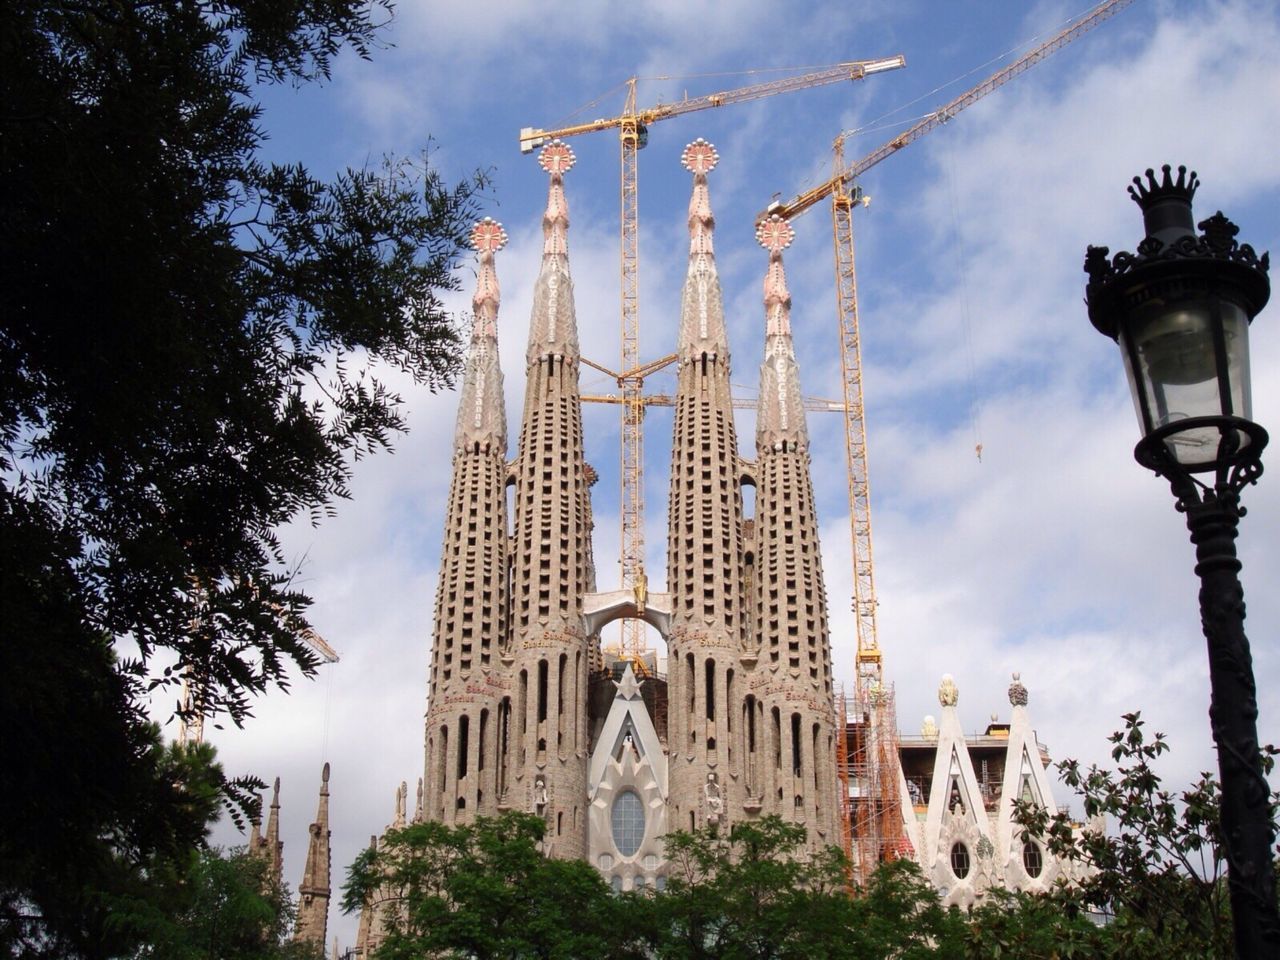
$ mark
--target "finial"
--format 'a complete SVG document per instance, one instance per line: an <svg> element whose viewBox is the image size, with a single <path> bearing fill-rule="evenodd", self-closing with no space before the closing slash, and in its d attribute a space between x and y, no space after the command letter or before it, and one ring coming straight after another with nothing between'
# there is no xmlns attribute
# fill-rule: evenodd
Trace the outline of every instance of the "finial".
<svg viewBox="0 0 1280 960"><path fill-rule="evenodd" d="M1012 675L1012 682L1008 689L1008 694L1010 702L1013 706L1026 706L1029 698L1027 688L1020 682L1020 673L1014 672Z"/></svg>
<svg viewBox="0 0 1280 960"><path fill-rule="evenodd" d="M329 781L330 781L330 765L327 761L323 766L322 775L322 788L323 792L327 793Z"/></svg>
<svg viewBox="0 0 1280 960"><path fill-rule="evenodd" d="M795 237L794 229L788 220L774 214L766 220L762 220L757 224L756 233L757 242L772 254L779 253L790 246Z"/></svg>
<svg viewBox="0 0 1280 960"><path fill-rule="evenodd" d="M696 176L704 176L716 167L719 159L719 154L711 143L701 137L686 145L682 153L681 158L682 165Z"/></svg>
<svg viewBox="0 0 1280 960"><path fill-rule="evenodd" d="M277 776L274 781L273 791L272 806L279 806L279 795L281 783L281 779Z"/></svg>
<svg viewBox="0 0 1280 960"><path fill-rule="evenodd" d="M795 232L789 221L775 214L757 224L756 237L761 246L769 251L769 265L764 284L764 302L766 309L766 337L790 336L789 310L791 302L781 254L794 240Z"/></svg>
<svg viewBox="0 0 1280 960"><path fill-rule="evenodd" d="M472 299L475 322L473 329L473 338L497 338L497 315L500 298L500 289L494 265L494 253L506 245L508 237L501 223L490 217L485 217L473 226L470 236L471 245L479 254L480 266L477 276L476 289Z"/></svg>
<svg viewBox="0 0 1280 960"><path fill-rule="evenodd" d="M495 252L505 247L508 241L508 236L502 224L490 217L485 217L473 226L470 236L470 241L473 248L482 254Z"/></svg>
<svg viewBox="0 0 1280 960"><path fill-rule="evenodd" d="M941 683L938 690L938 697L940 705L947 707L956 705L958 701L958 688L952 675L948 673L943 675Z"/></svg>
<svg viewBox="0 0 1280 960"><path fill-rule="evenodd" d="M561 177L575 165L576 158L571 148L561 140L556 139L547 143L540 152L538 162L542 169L556 178Z"/></svg>
<svg viewBox="0 0 1280 960"><path fill-rule="evenodd" d="M682 165L694 174L694 185L689 207L690 253L699 270L704 272L710 268L713 245L712 238L715 222L710 202L706 174L716 167L719 156L713 145L700 138L686 145L681 156Z"/></svg>
<svg viewBox="0 0 1280 960"><path fill-rule="evenodd" d="M571 149L560 140L553 140L544 146L539 155L539 163L543 170L551 175L546 208L543 216L544 256L566 256L568 252L567 239L567 229L569 225L568 208L563 186L563 175L575 165L575 157Z"/></svg>
<svg viewBox="0 0 1280 960"><path fill-rule="evenodd" d="M1188 177L1185 165L1179 167L1176 181L1172 178L1170 164L1162 167L1163 178L1158 182L1153 169L1146 170L1147 184L1135 176L1128 192L1142 210L1147 237L1159 241L1161 245L1169 245L1184 237L1194 236L1194 221L1192 213L1192 199L1199 183L1194 170Z"/></svg>
<svg viewBox="0 0 1280 960"><path fill-rule="evenodd" d="M1157 182L1154 169L1146 169L1147 184L1144 184L1139 176L1133 177L1132 186L1128 187L1128 192L1134 201L1145 211L1152 205L1162 200L1174 198L1181 199L1190 204L1199 185L1197 174L1194 170L1187 177L1187 167L1179 165L1176 183L1171 176L1172 166L1166 163L1161 169L1163 176L1161 181Z"/></svg>

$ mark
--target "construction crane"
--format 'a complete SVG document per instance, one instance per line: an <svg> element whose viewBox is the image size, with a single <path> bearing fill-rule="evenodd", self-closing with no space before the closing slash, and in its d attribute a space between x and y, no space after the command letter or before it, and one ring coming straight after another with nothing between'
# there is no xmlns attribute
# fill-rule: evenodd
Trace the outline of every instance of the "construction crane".
<svg viewBox="0 0 1280 960"><path fill-rule="evenodd" d="M895 698L892 686L884 684L882 656L877 636L869 489L852 212L856 204L870 202L855 182L858 177L1129 5L1134 0L1108 0L1028 53L959 96L853 164L844 165L845 133L835 139L832 178L786 203L773 203L757 217L757 222L774 217L792 220L828 197L831 201L843 393L843 403L854 582L853 602L856 630L856 680L852 702L840 696L835 709L836 723L843 725L838 742L837 767L842 790L843 840L852 864L854 883L864 882L877 862L909 852L899 810L899 763ZM857 783L857 798L851 795L850 772ZM846 729L851 719L856 725L850 738Z"/></svg>
<svg viewBox="0 0 1280 960"><path fill-rule="evenodd" d="M646 108L636 108L637 77L629 78L623 113L619 116L548 130L525 127L519 133L520 152L529 154L548 140L618 128L621 154L621 370L615 372L596 366L617 381L622 396L621 463L621 586L632 589L643 574L644 548L643 452L644 378L671 363L675 355L643 365L639 363L638 255L638 151L647 144L649 126L655 122L701 110L757 100L774 95L842 81L856 81L875 74L905 67L905 58L901 55L873 60L845 62L818 71ZM643 650L641 622L632 620L623 622L621 649L624 654Z"/></svg>
<svg viewBox="0 0 1280 960"><path fill-rule="evenodd" d="M873 576L869 480L867 460L852 217L853 206L870 202L855 182L859 176L951 119L964 110L1129 5L1134 0L1107 0L1014 62L985 79L856 162L846 166L844 160L845 133L836 138L833 146L834 158L832 178L785 203L771 203L757 218L757 222L775 216L791 221L828 197L831 201L840 345L854 579L853 607L856 625L858 687L864 689L883 683L882 658L876 631L876 602Z"/></svg>

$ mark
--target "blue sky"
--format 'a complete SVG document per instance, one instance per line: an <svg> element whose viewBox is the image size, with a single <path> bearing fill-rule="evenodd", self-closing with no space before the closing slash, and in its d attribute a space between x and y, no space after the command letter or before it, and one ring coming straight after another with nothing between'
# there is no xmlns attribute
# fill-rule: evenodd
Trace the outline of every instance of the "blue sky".
<svg viewBox="0 0 1280 960"><path fill-rule="evenodd" d="M979 730L994 711L1007 719L1010 672L1021 671L1036 728L1055 756L1107 762L1106 735L1138 708L1175 746L1165 771L1176 786L1215 766L1207 725L1208 680L1190 545L1165 485L1132 462L1137 432L1117 350L1090 327L1083 304L1083 252L1089 243L1132 249L1142 235L1140 213L1124 192L1130 177L1149 166L1184 163L1200 172L1197 214L1223 209L1257 250L1280 250L1280 83L1280 13L1266 1L1141 0L864 177L871 205L855 214L880 639L903 730L917 731L945 671L955 675L965 727ZM835 135L887 119L846 148L856 158L1008 61L995 59L1087 10L1087 3L906 0L853 4L644 0L625 4L473 0L465 4L402 3L373 62L342 58L329 85L267 92L268 156L306 162L318 175L430 146L435 164L452 180L483 167L494 176L483 212L502 221L512 240L496 261L504 296L499 324L513 440L524 386L522 364L547 178L516 146L521 126L552 127L610 89L615 91L577 119L619 114L626 77L675 77L640 84L642 105L775 77L741 70L804 67L904 53L907 69L656 123L640 159L641 358L653 359L673 349L686 256L690 177L678 162L684 144L703 136L722 156L709 180L736 382L753 391L763 348L761 288L768 257L754 242L752 219L776 192L788 197L826 178ZM412 432L388 455L358 464L352 500L319 527L291 526L284 539L315 599L314 624L344 658L313 681L264 699L244 731L211 731L229 771L284 777L286 879L298 884L323 761L332 761L335 876L392 817L395 786L419 777L432 610L456 398L394 380L404 392ZM618 142L609 132L574 138L578 164L567 178L571 259L584 355L618 366ZM1265 742L1280 740L1280 596L1280 466L1249 491L1240 543ZM796 222L798 238L786 255L801 378L809 396L840 396L829 212L817 207ZM853 681L849 540L841 428L834 415L809 415L838 681ZM617 410L587 409L588 460L598 469L595 551L601 588L617 583ZM647 567L654 590L663 580L670 411L651 409L646 428ZM1274 304L1253 327L1254 418L1280 435L1280 317ZM753 417L738 422L743 455L753 456ZM334 911L330 927L348 945L356 927ZM450 309L469 311L472 265ZM584 369L584 391L609 392L610 384Z"/></svg>

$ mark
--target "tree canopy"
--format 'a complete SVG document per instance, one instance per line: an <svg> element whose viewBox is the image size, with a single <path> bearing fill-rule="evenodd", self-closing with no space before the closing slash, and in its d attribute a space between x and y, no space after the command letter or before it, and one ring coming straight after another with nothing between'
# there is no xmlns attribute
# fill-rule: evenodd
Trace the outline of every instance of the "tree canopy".
<svg viewBox="0 0 1280 960"><path fill-rule="evenodd" d="M495 960L499 958L581 958L605 956L625 958L635 946L622 912L598 871L582 861L549 859L539 850L546 823L532 814L511 814L498 818L478 818L474 824L452 828L433 822L416 823L387 833L378 846L365 852L350 869L342 907L349 913L374 903L384 904L388 929L375 955L380 960L416 960L425 956Z"/></svg>
<svg viewBox="0 0 1280 960"><path fill-rule="evenodd" d="M1078 793L1086 817L1105 820L1111 829L1079 830L1064 812L1050 817L1044 809L1021 803L1015 814L1029 832L1043 838L1052 854L1079 862L1088 867L1078 889L1061 893L1064 906L1087 904L1107 918L1107 941L1116 956L1158 956L1174 958L1232 957L1234 951L1219 810L1219 784L1209 771L1180 792L1167 788L1156 767L1159 758L1171 748L1163 734L1148 735L1139 712L1124 715L1125 728L1110 735L1115 771L1094 765L1084 768L1071 758L1058 764L1064 782ZM1262 748L1267 772L1272 768L1276 748L1268 746ZM1272 794L1272 819L1280 805L1280 795Z"/></svg>
<svg viewBox="0 0 1280 960"><path fill-rule="evenodd" d="M614 893L591 865L545 858L539 850L545 822L529 814L510 814L453 828L436 823L418 823L390 832L350 868L343 905L348 913L378 903L387 928L373 955L376 960L419 958L659 958L667 960L793 960L959 957L961 926L957 913L943 910L917 867L905 861L882 865L860 897L850 898L842 856L835 849L815 856L806 851L804 828L775 818L737 825L723 835L712 828L667 835L668 872L663 887Z"/></svg>
<svg viewBox="0 0 1280 960"><path fill-rule="evenodd" d="M0 505L0 765L12 785L0 797L0 896L42 906L98 871L100 857L138 845L163 850L171 837L201 835L206 822L176 804L139 801L145 795L185 790L190 770L156 761L157 741L141 707L149 688L192 677L207 712L244 720L256 695L286 683L291 665L309 675L317 660L304 641L308 603L276 539L280 524L300 516L318 520L347 494L353 460L383 448L404 428L400 398L373 374L378 367L406 372L429 389L449 384L458 363L459 337L440 303L467 234L478 177L450 186L425 160L397 160L320 179L298 164L266 164L260 155L268 131L255 95L261 84L324 80L341 52L370 56L391 8L385 0L195 0L174 4L111 0L13 0L0 6Z"/></svg>

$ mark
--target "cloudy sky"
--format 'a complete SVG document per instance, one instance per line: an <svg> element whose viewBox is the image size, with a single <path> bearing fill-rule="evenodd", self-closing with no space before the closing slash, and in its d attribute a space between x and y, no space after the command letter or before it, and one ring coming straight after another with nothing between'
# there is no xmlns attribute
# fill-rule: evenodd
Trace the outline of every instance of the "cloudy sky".
<svg viewBox="0 0 1280 960"><path fill-rule="evenodd" d="M994 711L1007 719L1010 672L1021 671L1036 728L1056 758L1108 761L1106 735L1137 708L1174 743L1164 771L1176 786L1215 766L1207 723L1208 683L1191 548L1166 486L1131 460L1137 432L1117 349L1089 326L1082 301L1086 244L1132 249L1141 237L1141 215L1124 190L1133 173L1168 162L1199 171L1198 215L1224 210L1257 249L1280 251L1280 111L1280 13L1266 0L1141 0L863 178L872 205L855 213L880 639L903 730L917 732L945 671L955 675L965 727L978 731ZM431 147L435 164L453 180L481 167L494 176L484 212L504 222L512 241L497 259L503 294L500 329L511 424L518 423L531 288L536 275L546 178L517 148L518 129L619 114L626 77L648 78L639 86L642 105L783 76L770 71L905 54L906 70L656 123L640 159L642 358L653 359L673 349L687 248L686 209L691 179L678 160L686 142L705 136L723 157L710 180L736 381L749 396L758 378L764 329L761 287L767 256L753 241L753 217L776 193L788 198L828 176L832 138L855 128L847 152L858 158L1087 9L1087 1L883 0L868 3L681 0L426 3L403 0L372 63L343 58L330 85L266 94L271 157L303 160L321 174ZM420 775L431 622L456 398L402 384L412 431L388 454L358 464L351 500L323 525L290 527L284 541L315 601L313 623L343 657L314 680L262 699L245 729L210 732L230 772L282 777L286 879L299 883L322 762L331 761L335 875L391 820L395 787ZM578 166L567 176L571 257L584 355L618 366L618 144L612 132L575 138ZM1280 466L1244 495L1249 510L1240 540L1264 741L1279 741ZM796 221L798 240L786 254L801 375L809 396L840 397L830 218L822 207ZM837 678L852 683L851 562L841 426L834 415L810 414ZM587 408L588 458L597 469L595 550L602 589L618 583L617 408ZM663 588L670 410L653 408L646 424L647 567L654 590ZM1280 309L1273 305L1254 327L1254 419L1280 433ZM474 269L466 263L452 309L468 312ZM330 929L349 945L356 926L333 911ZM609 392L610 382L584 369L584 391ZM752 455L753 417L739 420L744 455ZM654 393L671 389L670 375L649 381ZM221 842L244 842L224 826Z"/></svg>

